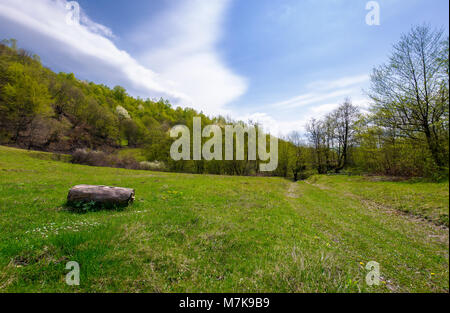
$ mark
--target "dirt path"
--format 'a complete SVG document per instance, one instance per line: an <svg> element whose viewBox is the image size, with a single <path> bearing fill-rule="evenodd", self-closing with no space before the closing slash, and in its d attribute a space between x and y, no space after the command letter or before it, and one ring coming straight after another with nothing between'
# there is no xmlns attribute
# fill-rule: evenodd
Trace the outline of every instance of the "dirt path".
<svg viewBox="0 0 450 313"><path fill-rule="evenodd" d="M331 190L331 188L326 186L314 183L312 183L309 181L305 180L304 182L321 190Z"/></svg>
<svg viewBox="0 0 450 313"><path fill-rule="evenodd" d="M287 191L285 195L289 198L298 198L302 195L299 194L299 188L298 183L294 182L293 182L291 183L290 183Z"/></svg>

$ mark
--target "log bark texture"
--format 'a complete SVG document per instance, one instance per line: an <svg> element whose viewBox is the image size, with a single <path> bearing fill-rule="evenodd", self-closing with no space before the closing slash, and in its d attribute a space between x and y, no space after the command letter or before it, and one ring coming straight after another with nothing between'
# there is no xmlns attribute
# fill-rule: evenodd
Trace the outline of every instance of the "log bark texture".
<svg viewBox="0 0 450 313"><path fill-rule="evenodd" d="M134 189L127 188L113 187L104 186L86 185L78 185L71 188L68 194L67 198L68 202L87 202L94 201L97 203L109 204L114 205L127 205L133 202L135 198L135 193Z"/></svg>

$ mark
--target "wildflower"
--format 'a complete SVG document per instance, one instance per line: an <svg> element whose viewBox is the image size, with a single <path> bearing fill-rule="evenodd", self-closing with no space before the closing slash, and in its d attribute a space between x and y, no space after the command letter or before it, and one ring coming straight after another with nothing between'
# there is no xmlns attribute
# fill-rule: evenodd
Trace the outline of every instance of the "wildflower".
<svg viewBox="0 0 450 313"><path fill-rule="evenodd" d="M364 263L363 262L359 262L360 265L364 265Z"/></svg>

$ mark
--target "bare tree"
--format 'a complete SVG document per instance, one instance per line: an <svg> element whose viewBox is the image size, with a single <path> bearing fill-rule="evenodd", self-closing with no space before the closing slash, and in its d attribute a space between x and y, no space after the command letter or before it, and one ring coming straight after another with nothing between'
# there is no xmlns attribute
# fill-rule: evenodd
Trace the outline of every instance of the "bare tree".
<svg viewBox="0 0 450 313"><path fill-rule="evenodd" d="M323 159L323 152L324 146L323 144L325 136L325 133L322 121L317 120L313 118L306 126L306 130L308 134L309 141L313 146L314 150L314 154L315 164L319 173L322 174L326 173L326 169L324 165Z"/></svg>
<svg viewBox="0 0 450 313"><path fill-rule="evenodd" d="M335 157L335 153L333 151L337 150L338 145L336 135L336 131L337 125L335 115L331 113L326 115L323 123L324 130L323 143L325 147L324 154L327 171L329 171L337 167L337 161Z"/></svg>
<svg viewBox="0 0 450 313"><path fill-rule="evenodd" d="M348 154L349 148L352 143L354 139L355 129L355 125L359 117L360 113L358 107L354 106L348 97L338 108L332 115L335 119L335 135L337 139L338 145L338 163L335 171L339 171L346 167L348 163Z"/></svg>

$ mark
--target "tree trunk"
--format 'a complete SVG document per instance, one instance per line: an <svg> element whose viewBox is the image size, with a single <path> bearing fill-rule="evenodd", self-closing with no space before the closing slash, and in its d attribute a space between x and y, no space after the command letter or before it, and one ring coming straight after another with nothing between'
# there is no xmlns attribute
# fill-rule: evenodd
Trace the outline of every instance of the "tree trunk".
<svg viewBox="0 0 450 313"><path fill-rule="evenodd" d="M93 201L97 203L107 204L112 205L127 205L133 202L135 197L135 193L134 189L114 187L103 186L83 185L78 185L71 188L68 194L67 199L69 203L80 202L89 202Z"/></svg>
<svg viewBox="0 0 450 313"><path fill-rule="evenodd" d="M444 163L441 158L439 154L440 154L438 143L438 140L432 136L431 132L428 125L425 125L424 130L425 128L425 134L427 141L428 147L435 162L439 169L442 170L444 166Z"/></svg>

